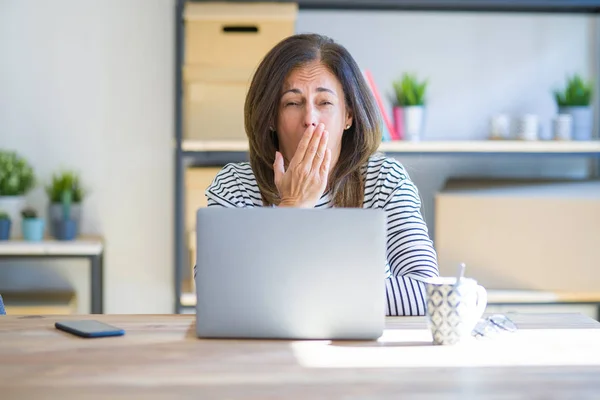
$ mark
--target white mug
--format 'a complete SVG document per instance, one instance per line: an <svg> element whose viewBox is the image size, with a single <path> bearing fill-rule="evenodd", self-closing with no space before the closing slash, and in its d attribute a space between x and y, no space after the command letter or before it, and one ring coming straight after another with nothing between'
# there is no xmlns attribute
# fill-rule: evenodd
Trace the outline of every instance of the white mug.
<svg viewBox="0 0 600 400"><path fill-rule="evenodd" d="M471 333L484 312L487 305L487 291L472 278L462 278L457 285L457 278L450 277L440 278L432 278L425 282L427 293L427 321L433 337L433 343L442 345L455 344L471 337Z"/></svg>
<svg viewBox="0 0 600 400"><path fill-rule="evenodd" d="M538 116L533 114L526 114L521 117L517 126L517 132L516 134L517 138L524 140L539 140L539 123Z"/></svg>
<svg viewBox="0 0 600 400"><path fill-rule="evenodd" d="M572 140L572 128L573 120L571 114L558 114L553 120L553 135L555 140Z"/></svg>
<svg viewBox="0 0 600 400"><path fill-rule="evenodd" d="M499 114L494 116L490 119L490 139L509 139L510 135L510 120L508 115L503 114Z"/></svg>

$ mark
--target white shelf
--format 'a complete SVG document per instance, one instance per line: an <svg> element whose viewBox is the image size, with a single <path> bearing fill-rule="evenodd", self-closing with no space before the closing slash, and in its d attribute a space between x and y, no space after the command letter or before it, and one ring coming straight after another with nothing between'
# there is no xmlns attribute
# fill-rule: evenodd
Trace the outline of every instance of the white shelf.
<svg viewBox="0 0 600 400"><path fill-rule="evenodd" d="M378 150L387 153L504 153L508 154L519 153L529 154L533 153L542 154L585 154L600 153L600 141L537 141L497 140L476 140L472 141L427 141L415 142L399 141L383 142ZM248 151L248 142L243 140L235 141L216 141L184 140L182 144L182 150L188 152L243 152Z"/></svg>
<svg viewBox="0 0 600 400"><path fill-rule="evenodd" d="M600 141L588 141L584 142L570 141L552 141L482 140L479 141L439 141L407 142L401 141L383 142L380 147L380 151L387 152L403 152L407 153L414 152L445 153L541 153L600 153Z"/></svg>
<svg viewBox="0 0 600 400"><path fill-rule="evenodd" d="M526 290L496 290L492 289L488 291L488 304L550 304L589 303L600 303L600 292L583 292L579 293L575 292L557 292ZM196 295L192 292L183 292L180 298L182 306L187 307L195 307L196 303Z"/></svg>
<svg viewBox="0 0 600 400"><path fill-rule="evenodd" d="M195 307L196 303L196 295L197 294L188 292L186 293L182 293L180 297L180 301L182 306L187 307Z"/></svg>
<svg viewBox="0 0 600 400"><path fill-rule="evenodd" d="M242 140L220 141L185 140L182 143L182 150L192 152L243 152L248 151L248 142Z"/></svg>
<svg viewBox="0 0 600 400"><path fill-rule="evenodd" d="M557 292L528 290L488 290L488 303L500 303L504 304L517 303L537 303L541 304L546 303L600 303L600 291L596 292Z"/></svg>
<svg viewBox="0 0 600 400"><path fill-rule="evenodd" d="M103 250L103 241L98 238L83 238L70 241L60 241L48 239L38 242L30 242L22 240L16 240L0 241L0 256L25 256L29 255L34 256L48 255L57 256L93 256L101 254Z"/></svg>

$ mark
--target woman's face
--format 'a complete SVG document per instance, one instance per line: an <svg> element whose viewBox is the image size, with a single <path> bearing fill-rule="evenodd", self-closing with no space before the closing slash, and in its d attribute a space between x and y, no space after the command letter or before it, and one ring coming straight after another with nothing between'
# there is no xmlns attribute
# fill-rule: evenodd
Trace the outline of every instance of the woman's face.
<svg viewBox="0 0 600 400"><path fill-rule="evenodd" d="M276 130L279 142L279 149L282 153L287 164L293 157L299 142L307 128L311 125L316 126L322 122L329 133L328 147L331 151L331 169L335 164L340 154L342 136L346 127L352 123L352 117L346 107L345 97L341 83L321 62L312 62L291 72L284 82L279 108Z"/></svg>

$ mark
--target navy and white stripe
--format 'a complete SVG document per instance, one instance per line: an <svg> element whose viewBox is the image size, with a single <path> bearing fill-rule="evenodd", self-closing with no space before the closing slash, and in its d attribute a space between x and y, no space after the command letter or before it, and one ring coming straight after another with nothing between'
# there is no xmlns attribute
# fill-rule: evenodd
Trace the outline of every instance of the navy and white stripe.
<svg viewBox="0 0 600 400"><path fill-rule="evenodd" d="M438 275L437 257L425 223L420 212L421 202L416 187L403 167L397 160L379 155L371 157L364 171L366 175L363 207L382 209L388 212L388 231L386 277L386 315L425 315L426 293L423 280ZM213 206L246 208L247 207L263 207L261 196L249 162L227 164L217 175L206 192L209 207ZM332 208L331 196L326 191L317 204L316 208Z"/></svg>

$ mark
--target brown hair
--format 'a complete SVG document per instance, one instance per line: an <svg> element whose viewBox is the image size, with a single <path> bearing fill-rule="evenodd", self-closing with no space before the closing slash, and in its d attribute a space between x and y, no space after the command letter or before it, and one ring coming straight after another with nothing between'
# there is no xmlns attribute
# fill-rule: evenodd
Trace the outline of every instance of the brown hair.
<svg viewBox="0 0 600 400"><path fill-rule="evenodd" d="M257 68L249 88L245 103L245 128L249 141L249 149L250 163L258 184L265 205L279 204L279 194L274 182L273 164L278 144L276 135L271 129L278 119L278 107L284 82L291 71L311 62L318 61L327 67L341 83L345 96L346 106L353 117L353 122L350 128L343 133L340 156L334 168L330 173L329 186L333 200L333 205L337 207L362 207L364 196L364 180L361 168L367 163L369 158L377 149L381 140L381 117L370 90L365 81L358 65L348 51L328 37L315 34L297 34L284 39L268 52Z"/></svg>

